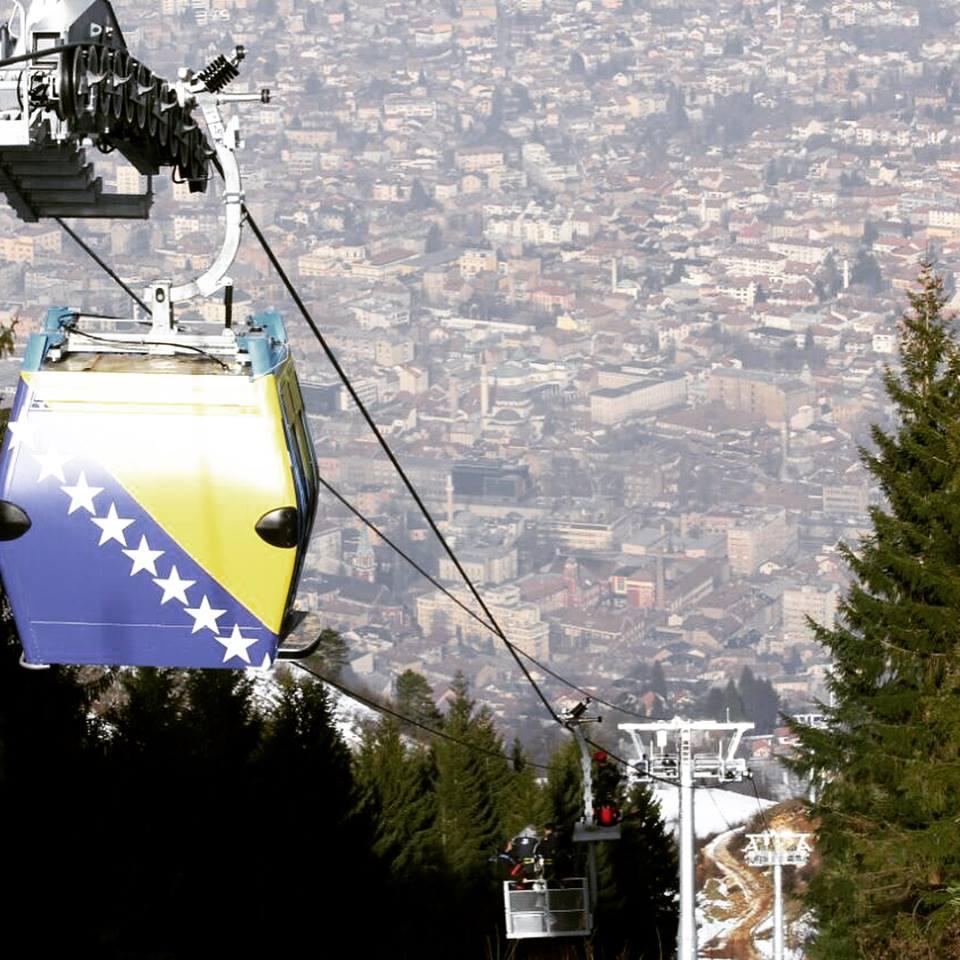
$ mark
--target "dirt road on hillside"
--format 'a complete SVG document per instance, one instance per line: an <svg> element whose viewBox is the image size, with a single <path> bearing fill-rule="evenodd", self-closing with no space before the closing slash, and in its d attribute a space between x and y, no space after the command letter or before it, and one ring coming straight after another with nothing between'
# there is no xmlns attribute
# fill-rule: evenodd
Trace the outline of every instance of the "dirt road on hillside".
<svg viewBox="0 0 960 960"><path fill-rule="evenodd" d="M730 848L734 841L743 834L743 828L722 834L708 844L703 852L705 858L714 862L725 880L729 898L729 904L734 916L729 928L709 942L699 945L701 957L731 958L729 960L761 960L761 955L753 945L753 930L770 916L772 908L772 892L767 872L746 866Z"/></svg>

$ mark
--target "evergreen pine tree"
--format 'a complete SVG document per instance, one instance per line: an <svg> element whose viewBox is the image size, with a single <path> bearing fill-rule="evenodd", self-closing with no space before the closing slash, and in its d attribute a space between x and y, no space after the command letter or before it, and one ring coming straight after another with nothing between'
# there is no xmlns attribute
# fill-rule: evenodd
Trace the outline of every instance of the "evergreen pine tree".
<svg viewBox="0 0 960 960"><path fill-rule="evenodd" d="M725 718L725 704L724 691L718 687L711 687L703 701L703 714L707 718L722 722Z"/></svg>
<svg viewBox="0 0 960 960"><path fill-rule="evenodd" d="M492 712L486 706L475 712L473 724L469 739L476 748L475 761L482 770L485 784L490 794L492 807L495 817L495 843L499 846L499 841L505 832L509 816L516 806L517 776L514 764L507 757L503 738L497 730ZM528 815L535 820L537 811L532 809ZM513 750L513 760L518 759L516 749Z"/></svg>
<svg viewBox="0 0 960 960"><path fill-rule="evenodd" d="M720 719L725 722L727 721L736 722L744 719L744 705L737 687L735 681L731 678L727 683L723 691L723 708L724 714Z"/></svg>
<svg viewBox="0 0 960 960"><path fill-rule="evenodd" d="M111 939L113 917L102 910L103 889L95 890L90 883L93 839L105 836L112 825L103 814L104 771L99 724L90 718L99 683L81 682L82 670L57 666L45 671L27 671L19 665L21 648L5 596L0 589L0 811L6 824L0 868L6 916L29 935L29 953L36 956L99 955L104 938Z"/></svg>
<svg viewBox="0 0 960 960"><path fill-rule="evenodd" d="M430 727L438 727L442 717L436 706L433 691L425 677L411 669L407 669L395 680L395 699L397 712L405 717Z"/></svg>
<svg viewBox="0 0 960 960"><path fill-rule="evenodd" d="M366 729L356 760L356 778L363 797L363 808L375 829L373 852L381 859L388 874L386 893L392 956L447 956L454 952L457 935L455 885L449 882L449 873L435 828L437 806L435 765L432 751L418 744L403 744L398 723L388 718ZM425 903L430 905L430 936L425 939L423 925Z"/></svg>
<svg viewBox="0 0 960 960"><path fill-rule="evenodd" d="M573 824L584 819L584 802L580 751L575 741L571 737L552 755L549 762L546 789L546 801L550 814L550 818L564 830L570 831Z"/></svg>
<svg viewBox="0 0 960 960"><path fill-rule="evenodd" d="M620 840L598 844L598 854L600 883L595 941L606 956L616 957L625 956L639 960L659 960L672 955L677 927L677 854L674 841L665 828L658 803L647 786L638 784L630 791L625 804ZM643 916L643 923L637 923L635 918Z"/></svg>
<svg viewBox="0 0 960 960"><path fill-rule="evenodd" d="M249 926L263 928L268 955L295 956L313 953L334 927L351 931L351 950L358 956L405 956L392 948L394 919L385 872L374 854L378 811L363 803L354 778L350 752L336 728L330 699L322 683L281 673L274 703L267 713L262 737L255 755L256 787L245 808L247 831L241 835L248 862L242 878L262 885L264 895L244 903L251 923L239 925L242 932ZM303 918L290 916L290 923L276 915L280 890L286 890L292 904L304 904ZM322 930L309 920L309 908L319 904ZM236 955L250 955L249 945Z"/></svg>
<svg viewBox="0 0 960 960"><path fill-rule="evenodd" d="M407 204L408 210L412 212L420 212L433 206L433 202L427 193L421 181L415 178L412 183L410 195Z"/></svg>
<svg viewBox="0 0 960 960"><path fill-rule="evenodd" d="M746 719L753 722L757 733L768 733L776 726L780 713L779 697L769 680L765 678L756 678L748 666L744 666L738 685L739 693Z"/></svg>
<svg viewBox="0 0 960 960"><path fill-rule="evenodd" d="M557 859L562 865L562 873L567 876L584 876L586 868L584 845L573 843L574 826L585 819L582 772L582 761L579 746L572 737L568 736L549 757L547 779L543 793L542 805L546 812L542 820L554 822L557 831L559 854Z"/></svg>
<svg viewBox="0 0 960 960"><path fill-rule="evenodd" d="M535 769L528 760L519 739L515 739L511 753L511 778L505 804L505 811L507 834L512 837L516 835L528 823L543 824L552 820L545 793L538 783Z"/></svg>
<svg viewBox="0 0 960 960"><path fill-rule="evenodd" d="M222 670L177 671L146 668L121 672L121 694L107 716L113 735L109 743L110 779L103 798L118 836L145 835L144 845L121 845L113 854L113 864L124 881L115 891L115 911L122 924L118 937L124 951L176 951L189 941L196 950L236 950L250 939L235 926L212 923L211 916L228 914L234 906L237 884L257 882L248 847L237 840L248 832L257 810L251 764L260 734L260 722L253 708L250 680L241 672ZM251 914L267 904L253 900L248 909ZM152 920L158 912L168 918L163 925Z"/></svg>
<svg viewBox="0 0 960 960"><path fill-rule="evenodd" d="M180 724L183 707L182 674L172 669L143 668L122 672L119 678L118 691L105 715L113 734L111 738L111 752L119 760L118 767L124 767L133 775L139 765L151 766L163 775L169 774L173 766L178 765L188 747Z"/></svg>
<svg viewBox="0 0 960 960"><path fill-rule="evenodd" d="M435 222L430 224L425 237L425 244L424 253L433 253L439 251L443 245L443 237L439 225Z"/></svg>
<svg viewBox="0 0 960 960"><path fill-rule="evenodd" d="M184 673L183 688L185 703L181 723L181 732L190 745L190 754L199 773L215 793L220 793L229 786L223 779L231 776L244 777L243 770L252 756L261 735L261 719L254 708L252 680L244 672L231 670L192 670Z"/></svg>
<svg viewBox="0 0 960 960"><path fill-rule="evenodd" d="M436 769L432 753L425 748L403 745L398 724L388 717L365 730L356 762L356 774L358 785L376 813L376 837L373 850L386 863L395 879L407 880L415 876L422 879L438 872L443 864L433 827L436 819L436 798L435 793Z"/></svg>
<svg viewBox="0 0 960 960"><path fill-rule="evenodd" d="M509 778L508 761L489 756L483 751L503 749L492 728L492 722L484 710L475 715L475 703L468 695L469 685L459 672L454 681L455 696L444 722L444 731L457 740L439 740L435 745L437 763L438 835L447 860L458 879L468 884L487 874L487 861L503 844L505 827L503 814L507 804L501 790Z"/></svg>
<svg viewBox="0 0 960 960"><path fill-rule="evenodd" d="M339 633L329 628L323 630L319 637L319 645L308 661L309 665L323 675L333 680L337 679L348 662L349 652L347 643Z"/></svg>
<svg viewBox="0 0 960 960"><path fill-rule="evenodd" d="M181 724L185 707L182 672L170 669L141 668L121 671L104 717L110 735L107 745L107 766L101 802L106 819L118 836L137 835L148 825L142 845L119 845L112 854L115 876L125 878L112 892L112 900L119 926L118 941L123 948L170 949L187 934L180 923L184 911L176 905L191 902L188 888L196 849L194 825L197 812L189 798L193 798L192 766L188 760L190 745ZM149 922L153 910L169 911L172 921L161 928ZM184 852L174 860L167 853L180 848Z"/></svg>
<svg viewBox="0 0 960 960"><path fill-rule="evenodd" d="M816 634L833 657L826 730L796 727L800 740L797 768L823 781L813 811L819 819L817 848L822 864L808 891L820 927L809 957L834 960L865 957L943 958L960 956L960 918L955 897L960 881L960 663L960 445L960 353L946 316L942 281L926 263L900 326L900 371L887 370L884 386L897 411L898 426L891 432L873 427L874 452L861 451L863 460L883 491L884 504L871 509L872 530L857 549L845 547L842 554L855 577L833 628L816 627Z"/></svg>
<svg viewBox="0 0 960 960"><path fill-rule="evenodd" d="M442 728L452 739L438 739L434 746L437 769L436 793L437 803L436 835L451 874L446 908L450 911L447 924L459 955L464 943L481 944L503 926L503 902L496 869L490 860L503 848L507 834L505 819L509 804L504 793L512 779L509 761L503 755L503 746L487 710L476 711L474 702L469 696L469 684L459 672L453 683L454 695ZM455 924L448 920L456 916Z"/></svg>

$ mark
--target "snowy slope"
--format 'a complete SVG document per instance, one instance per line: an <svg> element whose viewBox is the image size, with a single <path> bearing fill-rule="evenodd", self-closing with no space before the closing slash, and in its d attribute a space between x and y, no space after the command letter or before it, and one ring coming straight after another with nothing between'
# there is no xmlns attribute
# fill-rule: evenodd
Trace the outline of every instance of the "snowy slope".
<svg viewBox="0 0 960 960"><path fill-rule="evenodd" d="M694 822L696 837L703 838L718 834L745 823L758 814L759 809L775 805L775 801L763 800L717 788L698 788L694 789ZM655 799L660 802L661 815L668 826L676 832L679 802L679 787L656 785L653 789Z"/></svg>
<svg viewBox="0 0 960 960"><path fill-rule="evenodd" d="M377 720L380 714L341 692L323 681L316 681L321 683L329 697L334 719L334 724L347 746L352 750L360 745L362 724ZM263 708L269 708L276 696L278 687L274 669L248 668L247 673L254 678L254 698ZM294 668L290 668L295 676L301 677L305 675Z"/></svg>
<svg viewBox="0 0 960 960"><path fill-rule="evenodd" d="M372 709L345 695L328 685L325 685L333 710L336 727L347 746L352 750L359 746L361 739L361 733L363 725L378 720L381 715Z"/></svg>

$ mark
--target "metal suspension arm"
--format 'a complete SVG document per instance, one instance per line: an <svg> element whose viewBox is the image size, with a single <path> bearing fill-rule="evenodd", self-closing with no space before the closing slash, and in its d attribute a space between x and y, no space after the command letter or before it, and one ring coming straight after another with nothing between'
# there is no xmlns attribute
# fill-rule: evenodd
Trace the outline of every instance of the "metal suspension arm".
<svg viewBox="0 0 960 960"><path fill-rule="evenodd" d="M200 296L209 296L229 283L228 272L234 261L241 241L243 196L240 169L236 154L239 143L239 126L235 117L225 124L219 110L218 97L207 94L200 105L216 153L217 165L223 176L224 185L225 229L222 246L218 256L205 272L194 280L171 287L170 296L171 303L178 303Z"/></svg>

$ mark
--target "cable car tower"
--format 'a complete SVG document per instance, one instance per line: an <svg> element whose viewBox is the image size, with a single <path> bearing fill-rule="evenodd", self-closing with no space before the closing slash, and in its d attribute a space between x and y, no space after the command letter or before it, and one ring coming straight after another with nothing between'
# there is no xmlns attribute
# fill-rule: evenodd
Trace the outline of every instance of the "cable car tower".
<svg viewBox="0 0 960 960"><path fill-rule="evenodd" d="M812 834L780 830L769 830L761 834L747 834L748 844L744 852L745 863L755 867L772 867L774 892L773 911L773 960L784 960L784 922L782 872L784 866L800 867L807 863L812 852L809 842Z"/></svg>
<svg viewBox="0 0 960 960"><path fill-rule="evenodd" d="M743 734L753 728L753 722L692 721L676 717L669 721L619 724L619 728L629 733L638 757L635 768L640 779L676 782L680 790L679 827L680 915L677 960L697 960L697 944L695 910L694 788L696 781L711 781L720 783L739 782L750 775L745 760L736 756ZM695 750L695 733L700 743L712 735L716 738L716 749L708 751ZM723 734L731 735L725 742Z"/></svg>
<svg viewBox="0 0 960 960"><path fill-rule="evenodd" d="M600 723L602 718L586 714L588 701L579 704L563 715L564 726L572 733L580 749L583 793L582 819L574 825L573 843L585 845L587 869L586 876L552 878L540 877L525 881L505 881L503 886L505 907L506 935L508 939L587 937L592 933L597 894L596 842L620 840L621 833L619 824L607 826L598 824L595 816L591 752L580 726L589 723Z"/></svg>
<svg viewBox="0 0 960 960"><path fill-rule="evenodd" d="M269 101L269 92L228 93L245 55L242 46L197 70L182 68L175 82L164 81L130 54L108 0L35 0L28 10L16 0L14 16L0 27L0 188L20 220L54 218L138 304L130 316L102 317L63 306L49 309L41 331L29 337L0 462L0 569L24 650L24 665L59 663L242 668L308 655L316 646L321 625L292 609L317 504L317 464L283 322L273 310L233 322L231 268L239 248L245 208L237 152L241 146L238 118L224 119L220 107L245 101ZM193 192L204 192L215 173L223 180L224 237L207 270L181 283L159 277L138 296L68 227L61 218L147 218L152 202L152 178L165 166ZM106 193L86 152L121 153L148 181L146 192L133 196ZM176 318L178 305L223 291L222 324Z"/></svg>

